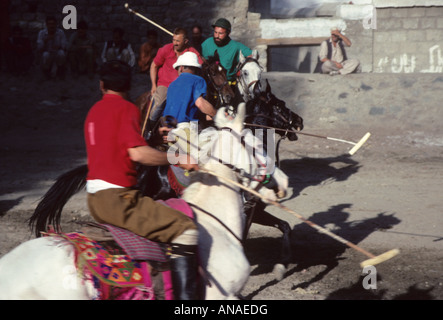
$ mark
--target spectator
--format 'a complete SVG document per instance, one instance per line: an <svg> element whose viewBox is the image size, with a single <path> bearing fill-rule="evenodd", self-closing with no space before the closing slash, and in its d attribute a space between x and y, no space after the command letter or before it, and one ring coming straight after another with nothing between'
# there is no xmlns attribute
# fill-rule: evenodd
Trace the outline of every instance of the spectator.
<svg viewBox="0 0 443 320"><path fill-rule="evenodd" d="M157 53L160 46L158 42L158 33L154 30L147 30L147 42L143 43L140 48L140 52L139 56L138 65L142 73L146 73L150 78L150 68L151 64Z"/></svg>
<svg viewBox="0 0 443 320"><path fill-rule="evenodd" d="M127 41L123 40L124 33L123 29L116 27L113 31L113 40L110 40L105 43L102 54L102 61L105 62L115 60L119 60L127 63L129 66L134 67L136 59L135 60L135 55L131 46Z"/></svg>
<svg viewBox="0 0 443 320"><path fill-rule="evenodd" d="M203 37L202 31L202 27L198 25L194 25L192 28L192 34L191 41L190 45L196 49L201 55L202 52L202 44L204 40Z"/></svg>
<svg viewBox="0 0 443 320"><path fill-rule="evenodd" d="M360 64L359 60L355 59L348 59L344 46L350 47L352 43L346 36L344 36L338 28L335 27L331 29L331 35L330 39L323 41L320 48L319 58L321 65L321 72L324 74L336 75L341 74L343 75L355 72L360 72Z"/></svg>
<svg viewBox="0 0 443 320"><path fill-rule="evenodd" d="M69 58L71 66L71 71L75 77L81 74L87 73L88 77L91 78L93 77L95 65L95 61L97 54L96 42L95 38L92 34L88 33L88 24L84 21L79 21L77 32L72 35L69 42Z"/></svg>
<svg viewBox="0 0 443 320"><path fill-rule="evenodd" d="M41 65L44 74L48 79L55 75L57 75L64 79L66 68L66 60L67 40L65 34L61 28L57 28L57 20L52 16L48 16L46 19L46 28L39 32L37 42L37 49L39 54L41 54Z"/></svg>

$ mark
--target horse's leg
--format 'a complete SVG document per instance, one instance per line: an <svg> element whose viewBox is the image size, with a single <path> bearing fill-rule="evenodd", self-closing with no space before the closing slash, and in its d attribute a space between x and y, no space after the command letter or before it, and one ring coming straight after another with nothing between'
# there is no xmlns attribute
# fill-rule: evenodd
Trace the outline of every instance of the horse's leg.
<svg viewBox="0 0 443 320"><path fill-rule="evenodd" d="M292 255L291 246L291 228L289 224L285 221L280 219L265 211L266 204L262 201L258 201L255 207L255 211L251 219L252 223L278 228L283 234L282 239L282 244L281 253L282 259L281 263L274 266L274 271L277 280L281 280L286 272L286 268L290 260Z"/></svg>

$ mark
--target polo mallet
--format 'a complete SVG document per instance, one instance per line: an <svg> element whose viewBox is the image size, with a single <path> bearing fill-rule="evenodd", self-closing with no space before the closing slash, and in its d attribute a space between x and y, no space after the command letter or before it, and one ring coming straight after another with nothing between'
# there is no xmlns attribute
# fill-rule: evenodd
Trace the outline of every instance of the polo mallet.
<svg viewBox="0 0 443 320"><path fill-rule="evenodd" d="M399 254L399 249L393 249L386 252L377 256L363 249L341 237L318 225L304 218L304 217L288 208L280 203L266 198L256 191L244 186L237 182L224 177L213 172L205 169L200 169L200 171L208 173L236 186L272 204L277 207L286 211L290 213L319 232L325 234L342 243L362 253L370 259L365 260L359 264L363 268L367 266L374 266L390 259Z"/></svg>
<svg viewBox="0 0 443 320"><path fill-rule="evenodd" d="M341 237L318 225L306 219L301 215L293 211L292 210L276 201L272 200L266 198L256 191L244 186L237 182L230 179L224 177L212 171L205 169L200 169L200 172L204 172L210 174L236 186L277 207L286 211L290 213L302 221L318 231L323 234L325 234L342 243L362 253L370 259L365 260L359 264L363 268L367 266L374 266L390 259L394 257L400 253L399 249L393 249L386 252L377 256L363 249ZM192 143L177 135L176 137L180 139L185 140L189 145L201 150L199 146L196 146ZM209 157L214 158L210 154Z"/></svg>
<svg viewBox="0 0 443 320"><path fill-rule="evenodd" d="M130 8L128 3L125 3L125 7L129 12L134 14L135 15L148 22L165 32L170 35L173 36L173 33L161 26L149 19L144 16L136 11Z"/></svg>
<svg viewBox="0 0 443 320"><path fill-rule="evenodd" d="M142 136L144 136L145 131L148 120L150 116L151 109L153 104L153 100L154 100L152 96L151 95L150 100L149 107L148 107L144 122L144 123L142 131Z"/></svg>
<svg viewBox="0 0 443 320"><path fill-rule="evenodd" d="M361 147L369 138L371 136L370 132L367 132L357 143L350 141L324 136L323 136L312 134L301 132L296 132L296 133L309 136L321 138L336 141L350 144L355 146L348 152L351 155L355 154Z"/></svg>
<svg viewBox="0 0 443 320"><path fill-rule="evenodd" d="M348 152L351 155L355 154L369 138L371 136L370 132L368 132L356 143L354 142L341 139L324 136L298 131L289 130L276 128L262 125L251 124L249 123L244 123L245 125L264 128L278 130L276 131L291 132L298 134L303 135L320 138L336 141L350 144L355 146Z"/></svg>

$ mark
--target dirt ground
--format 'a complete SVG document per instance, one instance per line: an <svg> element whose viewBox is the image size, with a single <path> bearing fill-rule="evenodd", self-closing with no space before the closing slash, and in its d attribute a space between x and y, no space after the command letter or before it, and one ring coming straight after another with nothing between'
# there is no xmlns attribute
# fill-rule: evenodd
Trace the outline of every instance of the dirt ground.
<svg viewBox="0 0 443 320"><path fill-rule="evenodd" d="M353 145L300 135L297 142L283 141L280 150L281 166L290 178L290 194L281 203L312 221L376 255L398 247L400 254L376 267L376 289L363 289L365 275L360 265L366 256L311 228L287 212L272 206L266 210L291 223L292 258L281 281L276 280L272 271L274 265L280 261L281 234L277 229L254 225L245 246L251 266L251 277L241 294L247 300L348 300L443 299L443 220L441 216L443 204L443 109L441 103L443 96L443 76L438 74L363 74L331 77L316 74L266 73L263 77L269 79L273 92L305 120L305 132L357 142L368 131L372 136L353 157L346 154ZM19 244L33 238L26 224L41 197L59 175L85 162L82 125L87 112L94 102L100 98L97 79L67 77L64 81L45 81L37 71L26 77L13 77L0 73L0 149L0 257ZM71 199L63 214L64 231L76 230L78 220L89 220L84 192ZM137 74L130 97L135 98L150 87L146 77Z"/></svg>

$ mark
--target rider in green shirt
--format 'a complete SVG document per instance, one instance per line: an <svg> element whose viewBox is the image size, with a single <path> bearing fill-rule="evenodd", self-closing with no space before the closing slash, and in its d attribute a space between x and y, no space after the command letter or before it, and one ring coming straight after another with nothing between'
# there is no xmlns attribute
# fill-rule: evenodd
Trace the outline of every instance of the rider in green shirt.
<svg viewBox="0 0 443 320"><path fill-rule="evenodd" d="M202 54L205 59L215 55L216 50L219 56L221 65L227 70L227 77L229 81L236 81L236 70L239 60L239 52L241 51L246 58L252 54L251 49L239 42L232 40L229 36L231 29L231 25L229 21L223 18L219 18L212 27L214 28L214 35L206 40L202 44Z"/></svg>

